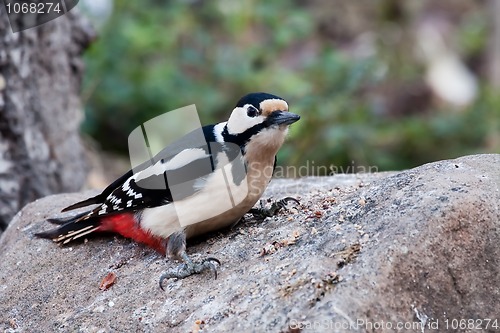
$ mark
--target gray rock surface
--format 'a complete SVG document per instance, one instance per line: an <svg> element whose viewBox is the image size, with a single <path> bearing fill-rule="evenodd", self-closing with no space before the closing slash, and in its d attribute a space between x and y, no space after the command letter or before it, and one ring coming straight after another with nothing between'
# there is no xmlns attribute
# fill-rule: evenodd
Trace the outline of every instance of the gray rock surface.
<svg viewBox="0 0 500 333"><path fill-rule="evenodd" d="M68 204L86 197L89 193L50 196L30 204L16 216L0 241L0 330L8 332L297 332L391 332L401 325L411 332L445 331L456 332L474 331L465 320L476 320L473 324L483 332L499 332L500 326L500 155L476 155L433 163L398 173L350 175L292 180L274 180L266 195L278 198L289 194L299 197L302 205L262 222L247 220L234 228L191 243L187 251L196 258L215 255L222 263L217 281L208 273L177 281L166 281L164 293L158 287L159 274L177 264L168 261L151 250L119 237L102 237L90 239L84 243L61 248L49 241L34 238L33 233L50 228L44 220ZM103 291L99 289L100 282L110 271L117 275L115 284Z"/></svg>

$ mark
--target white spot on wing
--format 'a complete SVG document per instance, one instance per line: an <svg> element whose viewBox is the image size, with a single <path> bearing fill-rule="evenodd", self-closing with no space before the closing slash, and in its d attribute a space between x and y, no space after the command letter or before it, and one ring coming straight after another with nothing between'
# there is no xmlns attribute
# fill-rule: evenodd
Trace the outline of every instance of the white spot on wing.
<svg viewBox="0 0 500 333"><path fill-rule="evenodd" d="M118 197L113 194L110 194L107 198L107 200L111 202L111 203L115 205L119 205L121 202L121 198Z"/></svg>
<svg viewBox="0 0 500 333"><path fill-rule="evenodd" d="M106 214L108 206L106 204L102 204L101 209L100 211L99 209L98 215Z"/></svg>
<svg viewBox="0 0 500 333"><path fill-rule="evenodd" d="M126 192L127 191L130 189L130 183L131 179L135 179L135 177L136 175L133 176L127 179L123 185L122 186L122 191Z"/></svg>
<svg viewBox="0 0 500 333"><path fill-rule="evenodd" d="M196 160L204 158L208 156L204 149L198 148L190 148L182 151L163 164L161 160L149 167L133 176L136 181L142 180L154 175L160 175L168 170L174 170L182 167ZM126 184L128 190L129 186L129 179Z"/></svg>
<svg viewBox="0 0 500 333"><path fill-rule="evenodd" d="M136 199L142 198L142 194L141 193L137 193L132 189L130 188L127 192L126 194L130 197L134 197Z"/></svg>
<svg viewBox="0 0 500 333"><path fill-rule="evenodd" d="M191 149L186 149L182 151L167 162L165 164L165 170L174 170L182 167L196 160L204 158L208 156L204 149L198 148L193 148Z"/></svg>
<svg viewBox="0 0 500 333"><path fill-rule="evenodd" d="M132 197L135 199L139 199L142 198L142 194L140 193L135 192L130 186L130 182L133 178L134 180L139 177L138 176L140 173L129 178L122 186L122 190L127 196ZM122 202L121 199L117 199L119 200L116 200L115 204L119 204ZM146 168L145 172L147 170Z"/></svg>

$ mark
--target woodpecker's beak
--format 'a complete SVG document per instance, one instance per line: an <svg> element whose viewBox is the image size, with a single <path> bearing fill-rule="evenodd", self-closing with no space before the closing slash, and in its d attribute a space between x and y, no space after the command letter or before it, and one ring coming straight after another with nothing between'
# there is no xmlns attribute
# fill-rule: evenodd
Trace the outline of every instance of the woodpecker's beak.
<svg viewBox="0 0 500 333"><path fill-rule="evenodd" d="M300 116L296 114L290 112L284 111L274 111L269 115L268 120L272 125L289 125L299 120Z"/></svg>

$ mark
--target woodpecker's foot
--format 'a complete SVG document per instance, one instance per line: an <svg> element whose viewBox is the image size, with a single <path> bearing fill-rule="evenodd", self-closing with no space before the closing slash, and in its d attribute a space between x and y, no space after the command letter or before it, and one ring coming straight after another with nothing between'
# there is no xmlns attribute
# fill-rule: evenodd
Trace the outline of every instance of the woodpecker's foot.
<svg viewBox="0 0 500 333"><path fill-rule="evenodd" d="M261 200L261 203L260 201L261 207L259 208L252 208L248 213L252 214L257 218L262 218L271 217L275 215L282 209L286 207L289 202L293 202L298 205L300 204L299 201L294 198L290 197L287 197L277 201L275 201L272 203L270 208L264 208Z"/></svg>
<svg viewBox="0 0 500 333"><path fill-rule="evenodd" d="M159 284L161 289L164 290L162 284L165 279L173 278L182 279L195 274L199 274L206 270L211 270L214 274L214 278L217 279L217 271L216 264L220 266L221 264L219 260L215 258L210 257L205 259L198 263L194 263L187 255L185 251L181 256L184 262L174 269L167 271L160 276Z"/></svg>

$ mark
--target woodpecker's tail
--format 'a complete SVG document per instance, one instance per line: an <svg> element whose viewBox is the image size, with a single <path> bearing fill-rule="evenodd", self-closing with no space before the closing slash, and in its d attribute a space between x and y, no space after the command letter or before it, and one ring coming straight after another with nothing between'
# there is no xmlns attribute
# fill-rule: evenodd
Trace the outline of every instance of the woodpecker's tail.
<svg viewBox="0 0 500 333"><path fill-rule="evenodd" d="M99 194L99 195L76 203L62 209L61 212L65 212L71 210L87 206L95 204L102 203L102 194Z"/></svg>
<svg viewBox="0 0 500 333"><path fill-rule="evenodd" d="M59 243L66 244L83 236L93 232L100 228L101 222L99 218L93 217L85 219L82 218L90 212L90 211L65 219L48 219L49 222L61 225L60 227L48 231L35 234L36 237L51 239L55 242Z"/></svg>
<svg viewBox="0 0 500 333"><path fill-rule="evenodd" d="M48 218L47 221L53 224L59 225L63 225L69 222L74 222L81 218L89 213L89 211L87 211L82 213L81 213L68 218Z"/></svg>

